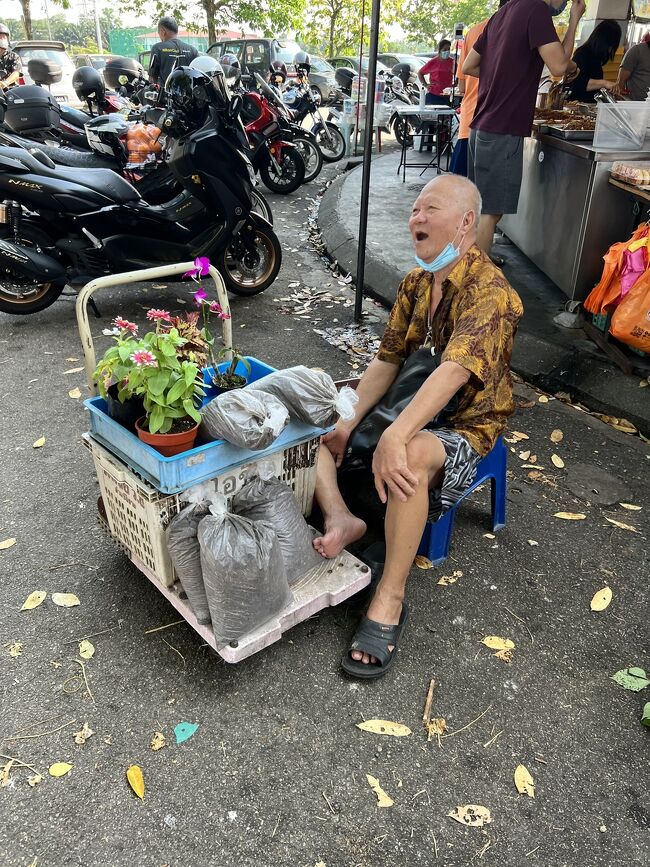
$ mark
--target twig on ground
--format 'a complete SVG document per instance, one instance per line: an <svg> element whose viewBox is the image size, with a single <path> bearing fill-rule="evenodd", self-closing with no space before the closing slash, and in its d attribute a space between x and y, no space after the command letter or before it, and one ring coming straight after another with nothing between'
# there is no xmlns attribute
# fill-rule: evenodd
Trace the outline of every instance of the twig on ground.
<svg viewBox="0 0 650 867"><path fill-rule="evenodd" d="M184 667L186 667L186 662L185 658L180 651L176 648L169 642L165 638L161 636L161 640L177 654L181 659L183 663Z"/></svg>
<svg viewBox="0 0 650 867"><path fill-rule="evenodd" d="M2 754L0 754L0 758L3 758L15 762L17 766L21 767L25 767L33 771L40 776L42 776L40 772L30 764L24 762L20 759Z"/></svg>
<svg viewBox="0 0 650 867"><path fill-rule="evenodd" d="M280 820L280 813L277 818L277 820L271 836L271 839L273 839L276 833Z"/></svg>
<svg viewBox="0 0 650 867"><path fill-rule="evenodd" d="M165 625L145 630L144 635L149 634L169 628L179 624L185 622L185 618L181 618L181 619Z"/></svg>
<svg viewBox="0 0 650 867"><path fill-rule="evenodd" d="M493 744L497 739L503 732L505 730L501 730L491 738L485 743L483 745L484 748L486 748Z"/></svg>
<svg viewBox="0 0 650 867"><path fill-rule="evenodd" d="M85 664L81 661L77 659L73 659L72 661L80 665L82 671L84 683L88 694L92 701L95 706L96 704L94 697L90 689L87 678L86 673Z"/></svg>
<svg viewBox="0 0 650 867"><path fill-rule="evenodd" d="M547 764L546 760L543 759L543 758L536 756L535 757L535 761L536 761L543 764Z"/></svg>
<svg viewBox="0 0 650 867"><path fill-rule="evenodd" d="M488 713L492 706L493 705L489 705L480 715L470 722L464 726L452 732L446 733L440 737L444 738L450 737L459 733L465 730L480 720L484 716Z"/></svg>
<svg viewBox="0 0 650 867"><path fill-rule="evenodd" d="M524 857L527 857L537 851L540 847L539 844L538 846L526 853Z"/></svg>
<svg viewBox="0 0 650 867"><path fill-rule="evenodd" d="M56 733L69 726L76 723L77 719L73 719L55 729L35 734L16 734L3 738L4 741L9 741L23 739L33 739Z"/></svg>
<svg viewBox="0 0 650 867"><path fill-rule="evenodd" d="M426 793L426 789L422 789L420 790L412 796L412 802L416 800L421 794Z"/></svg>
<svg viewBox="0 0 650 867"><path fill-rule="evenodd" d="M110 627L110 628L102 630L98 632L87 635L81 638L70 639L63 642L64 645L72 643L79 643L82 641L87 640L93 637L112 631L119 627Z"/></svg>
<svg viewBox="0 0 650 867"><path fill-rule="evenodd" d="M58 719L64 715L60 713L54 716L45 719L41 721L34 722L21 728L13 734L17 735L30 729L35 727L52 721Z"/></svg>
<svg viewBox="0 0 650 867"><path fill-rule="evenodd" d="M426 699L424 709L423 718L423 722L426 726L430 720L431 710L433 698L433 694L435 686L435 680L431 678Z"/></svg>
<svg viewBox="0 0 650 867"><path fill-rule="evenodd" d="M57 564L48 568L52 571L60 568L79 565L84 566L95 571L96 571L98 567L79 561L72 561L72 562Z"/></svg>
<svg viewBox="0 0 650 867"><path fill-rule="evenodd" d="M438 846L436 838L434 833L432 832L431 831L432 835L434 844L434 849L435 857L437 860L438 856Z"/></svg>
<svg viewBox="0 0 650 867"><path fill-rule="evenodd" d="M334 808L325 791L324 792L323 790L322 795L328 806L330 810L333 815L336 815L336 812Z"/></svg>
<svg viewBox="0 0 650 867"><path fill-rule="evenodd" d="M502 606L509 614L524 625L530 637L532 643L534 643L534 638L525 620L521 618L512 611L506 606Z"/></svg>

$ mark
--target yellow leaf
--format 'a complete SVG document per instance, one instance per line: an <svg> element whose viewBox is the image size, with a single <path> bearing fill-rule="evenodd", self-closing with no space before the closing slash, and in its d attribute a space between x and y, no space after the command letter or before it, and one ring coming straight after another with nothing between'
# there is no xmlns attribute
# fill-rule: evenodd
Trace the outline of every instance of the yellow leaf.
<svg viewBox="0 0 650 867"><path fill-rule="evenodd" d="M526 450L521 452L520 452L518 456L521 460L525 461L529 461L528 460L531 454L531 450Z"/></svg>
<svg viewBox="0 0 650 867"><path fill-rule="evenodd" d="M536 540L530 539L527 540L527 541L530 546L538 546L539 544Z"/></svg>
<svg viewBox="0 0 650 867"><path fill-rule="evenodd" d="M554 429L550 435L550 439L553 443L557 444L563 440L564 436L563 432L559 429Z"/></svg>
<svg viewBox="0 0 650 867"><path fill-rule="evenodd" d="M610 587L604 587L595 594L591 600L590 607L592 611L602 611L608 607L612 599L612 591Z"/></svg>
<svg viewBox="0 0 650 867"><path fill-rule="evenodd" d="M456 570L450 575L446 576L442 576L437 582L438 585L443 586L447 586L452 584L456 582L464 573L460 570Z"/></svg>
<svg viewBox="0 0 650 867"><path fill-rule="evenodd" d="M622 502L618 504L626 510L634 511L638 511L642 510L642 506L634 505L635 504L625 503Z"/></svg>
<svg viewBox="0 0 650 867"><path fill-rule="evenodd" d="M53 777L61 777L69 773L73 766L74 765L64 762L57 762L50 766L48 770L50 775Z"/></svg>
<svg viewBox="0 0 650 867"><path fill-rule="evenodd" d="M560 469L564 468L565 464L562 458L556 454L551 455L551 460L555 467L560 468Z"/></svg>
<svg viewBox="0 0 650 867"><path fill-rule="evenodd" d="M378 779L366 773L367 780L371 788L377 797L377 806L381 808L384 807L391 807L394 803L393 799L384 791L380 784Z"/></svg>
<svg viewBox="0 0 650 867"><path fill-rule="evenodd" d="M2 768L0 771L0 788L4 788L9 785L10 775L11 770L15 760L11 758Z"/></svg>
<svg viewBox="0 0 650 867"><path fill-rule="evenodd" d="M64 370L64 375L72 374L77 373L84 371L84 367L83 366L81 367L77 367L69 369L65 371Z"/></svg>
<svg viewBox="0 0 650 867"><path fill-rule="evenodd" d="M11 547L16 544L16 539L14 538L8 538L1 542L0 543L0 550L5 550Z"/></svg>
<svg viewBox="0 0 650 867"><path fill-rule="evenodd" d="M528 440L529 438L530 437L526 434L521 432L516 431L512 431L512 437L516 438L518 440Z"/></svg>
<svg viewBox="0 0 650 867"><path fill-rule="evenodd" d="M639 388L644 388L649 386L650 385L650 381L649 383L648 379L644 379L639 382Z"/></svg>
<svg viewBox="0 0 650 867"><path fill-rule="evenodd" d="M495 534L491 533L487 533L483 534L483 537L489 539L494 539L496 538Z"/></svg>
<svg viewBox="0 0 650 867"><path fill-rule="evenodd" d="M606 517L605 520L619 528L627 530L632 532L639 533L638 529L628 524Z"/></svg>
<svg viewBox="0 0 650 867"><path fill-rule="evenodd" d="M68 392L68 396L73 399L77 399L81 398L81 392L79 388L75 387Z"/></svg>
<svg viewBox="0 0 650 867"><path fill-rule="evenodd" d="M481 827L491 822L491 814L489 809L481 805L469 804L459 806L447 814L449 817L463 825L471 827Z"/></svg>
<svg viewBox="0 0 650 867"><path fill-rule="evenodd" d="M549 402L549 398L545 395L540 395L538 399L538 402L541 403L547 403Z"/></svg>
<svg viewBox="0 0 650 867"><path fill-rule="evenodd" d="M22 611L27 610L31 610L42 604L47 595L47 591L33 591L26 599L20 610Z"/></svg>
<svg viewBox="0 0 650 867"><path fill-rule="evenodd" d="M12 658L15 658L22 654L23 646L22 642L14 642L9 648L9 653Z"/></svg>
<svg viewBox="0 0 650 867"><path fill-rule="evenodd" d="M55 605L62 607L72 607L80 605L80 599L73 593L53 593L51 598Z"/></svg>
<svg viewBox="0 0 650 867"><path fill-rule="evenodd" d="M127 770L126 774L128 782L130 786L139 799L143 800L145 792L145 787L144 780L141 768L136 765L132 765Z"/></svg>
<svg viewBox="0 0 650 867"><path fill-rule="evenodd" d="M532 798L535 798L535 788L533 779L526 767L520 763L517 767L514 773L514 782L518 792L521 794L525 794Z"/></svg>
<svg viewBox="0 0 650 867"><path fill-rule="evenodd" d="M558 512L554 513L554 517L566 520L570 520L574 521L583 520L586 518L586 515L582 513Z"/></svg>
<svg viewBox="0 0 650 867"><path fill-rule="evenodd" d="M79 643L79 655L84 659L91 659L95 652L95 648L93 644L89 641L85 639Z"/></svg>
<svg viewBox="0 0 650 867"><path fill-rule="evenodd" d="M43 779L42 775L37 773L32 776L28 777L27 781L30 787L34 787L40 783Z"/></svg>
<svg viewBox="0 0 650 867"><path fill-rule="evenodd" d="M429 559L421 555L417 555L415 558L414 563L416 567L425 570L432 568L433 564Z"/></svg>
<svg viewBox="0 0 650 867"><path fill-rule="evenodd" d="M380 719L371 719L356 724L356 727L363 731L375 734L386 735L397 737L404 737L411 734L411 729L402 724Z"/></svg>
<svg viewBox="0 0 650 867"><path fill-rule="evenodd" d="M618 419L618 423L611 425L616 429L628 433L637 433L637 428L629 420L622 418Z"/></svg>
<svg viewBox="0 0 650 867"><path fill-rule="evenodd" d="M481 641L484 645L493 650L498 651L506 651L514 649L515 645L512 640L503 638L498 636L486 636Z"/></svg>
<svg viewBox="0 0 650 867"><path fill-rule="evenodd" d="M165 735L162 732L156 731L151 741L150 747L153 751L157 751L164 747L166 743Z"/></svg>
<svg viewBox="0 0 650 867"><path fill-rule="evenodd" d="M36 440L33 444L33 448L42 448L46 442L46 438L43 436Z"/></svg>
<svg viewBox="0 0 650 867"><path fill-rule="evenodd" d="M95 732L90 728L86 722L84 722L82 729L74 733L74 738L75 742L79 745L83 745Z"/></svg>
<svg viewBox="0 0 650 867"><path fill-rule="evenodd" d="M521 465L521 468L540 470L544 470L544 467L539 465L535 463L526 463Z"/></svg>

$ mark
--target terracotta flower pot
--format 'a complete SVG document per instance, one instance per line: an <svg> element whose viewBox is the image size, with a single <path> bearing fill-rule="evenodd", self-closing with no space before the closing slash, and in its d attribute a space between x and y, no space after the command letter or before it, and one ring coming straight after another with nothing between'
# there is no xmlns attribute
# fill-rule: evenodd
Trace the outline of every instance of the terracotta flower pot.
<svg viewBox="0 0 650 867"><path fill-rule="evenodd" d="M199 425L195 424L187 430L179 433L157 433L153 434L146 430L141 426L145 421L145 416L143 416L136 421L135 426L138 437L140 440L151 446L165 456L170 457L189 450L193 447L198 431Z"/></svg>

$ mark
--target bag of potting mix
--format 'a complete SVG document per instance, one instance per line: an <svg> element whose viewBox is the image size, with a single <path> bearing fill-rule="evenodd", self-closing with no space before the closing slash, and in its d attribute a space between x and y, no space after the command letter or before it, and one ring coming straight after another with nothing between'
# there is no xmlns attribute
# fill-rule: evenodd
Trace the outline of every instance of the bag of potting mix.
<svg viewBox="0 0 650 867"><path fill-rule="evenodd" d="M210 505L209 513L200 523L198 533L202 570L215 638L222 644L241 638L281 611L292 600L279 541L273 528L263 521L254 521L228 512L225 498L217 496Z"/></svg>
<svg viewBox="0 0 650 867"><path fill-rule="evenodd" d="M291 414L306 423L321 427L327 427L333 425L339 417L345 420L353 419L358 397L352 388L345 387L338 391L332 378L325 371L311 369L302 365L274 372L254 382L255 390L262 391L275 396L288 408Z"/></svg>
<svg viewBox="0 0 650 867"><path fill-rule="evenodd" d="M197 536L199 523L208 515L209 502L215 495L214 483L204 483L189 489L185 494L188 503L170 522L166 529L166 539L169 552L174 568L199 624L206 624L210 623L210 613L202 575L199 544Z"/></svg>
<svg viewBox="0 0 650 867"><path fill-rule="evenodd" d="M289 423L289 414L286 407L273 395L250 388L233 390L219 395L207 404L202 410L201 434L210 440L223 439L238 446L252 450L261 450L270 446Z"/></svg>
<svg viewBox="0 0 650 867"><path fill-rule="evenodd" d="M313 536L291 488L284 482L275 477L272 464L266 461L260 461L256 467L257 475L247 482L234 496L232 502L232 509L236 514L254 521L264 521L273 528L278 538L287 574L288 583L291 587L310 570L323 563L322 558L314 549L312 544Z"/></svg>

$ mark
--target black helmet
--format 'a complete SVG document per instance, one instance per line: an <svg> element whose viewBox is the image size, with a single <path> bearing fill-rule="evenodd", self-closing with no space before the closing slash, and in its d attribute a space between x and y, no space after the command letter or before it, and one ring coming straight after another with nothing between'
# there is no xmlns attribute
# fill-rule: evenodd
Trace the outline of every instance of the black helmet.
<svg viewBox="0 0 650 867"><path fill-rule="evenodd" d="M270 63L270 77L272 83L276 83L276 77L282 79L282 83L286 82L288 75L286 64L278 59Z"/></svg>
<svg viewBox="0 0 650 867"><path fill-rule="evenodd" d="M404 86L408 85L409 81L414 77L410 63L398 63L393 66L391 70L392 74L398 77L402 82Z"/></svg>
<svg viewBox="0 0 650 867"><path fill-rule="evenodd" d="M75 92L80 100L89 100L94 99L95 103L101 101L105 94L105 87L104 82L98 70L90 66L83 66L74 71L72 82Z"/></svg>
<svg viewBox="0 0 650 867"><path fill-rule="evenodd" d="M217 78L223 79L222 71L211 78L199 70L189 67L179 67L170 74L165 83L165 91L172 108L181 118L187 129L198 129L205 123L207 116L210 99L210 89Z"/></svg>
<svg viewBox="0 0 650 867"><path fill-rule="evenodd" d="M132 94L135 90L134 81L144 76L143 68L139 63L131 58L123 57L118 57L108 60L103 70L104 81L109 88L113 90L118 90L124 86L128 94Z"/></svg>
<svg viewBox="0 0 650 867"><path fill-rule="evenodd" d="M308 75L311 69L311 60L310 56L307 52L303 51L299 51L294 58L294 64L296 71L303 71Z"/></svg>
<svg viewBox="0 0 650 867"><path fill-rule="evenodd" d="M240 63L237 55L231 52L226 52L218 59L222 66L229 66L241 69Z"/></svg>
<svg viewBox="0 0 650 867"><path fill-rule="evenodd" d="M0 35L6 35L9 39L10 37L10 31L7 25L3 23L0 22Z"/></svg>

